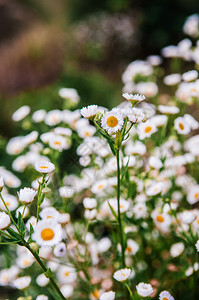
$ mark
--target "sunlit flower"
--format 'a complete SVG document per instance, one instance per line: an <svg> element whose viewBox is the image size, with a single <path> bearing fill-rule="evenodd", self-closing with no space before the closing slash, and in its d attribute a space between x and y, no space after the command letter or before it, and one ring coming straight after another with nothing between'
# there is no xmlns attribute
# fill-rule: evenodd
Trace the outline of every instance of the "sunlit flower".
<svg viewBox="0 0 199 300"><path fill-rule="evenodd" d="M117 111L116 109L109 112L106 112L103 116L101 120L101 126L110 134L116 133L117 131L121 130L124 122L123 118L119 111Z"/></svg>
<svg viewBox="0 0 199 300"><path fill-rule="evenodd" d="M177 243L176 243L172 245L170 249L170 253L172 257L176 257L180 255L184 250L185 247L183 243L181 242Z"/></svg>
<svg viewBox="0 0 199 300"><path fill-rule="evenodd" d="M151 137L151 135L157 131L157 128L154 123L153 123L149 120L144 123L140 123L137 128L139 137L141 140L147 138L147 137Z"/></svg>
<svg viewBox="0 0 199 300"><path fill-rule="evenodd" d="M14 211L17 207L18 206L18 202L15 196L8 194L4 194L3 197L6 204L10 211ZM6 210L6 209L1 199L0 200L0 209L5 210Z"/></svg>
<svg viewBox="0 0 199 300"><path fill-rule="evenodd" d="M67 284L74 283L75 280L76 282L77 276L76 270L72 267L68 266L61 266L58 270L57 275L59 282L63 284Z"/></svg>
<svg viewBox="0 0 199 300"><path fill-rule="evenodd" d="M38 245L43 246L53 246L57 244L61 241L62 237L62 230L61 225L52 220L40 220L35 227L35 230L32 236L32 239L35 240Z"/></svg>
<svg viewBox="0 0 199 300"><path fill-rule="evenodd" d="M128 239L127 242L127 246L125 250L125 254L134 255L136 254L139 249L139 245L133 240L132 239Z"/></svg>
<svg viewBox="0 0 199 300"><path fill-rule="evenodd" d="M140 102L146 100L146 97L144 95L136 94L123 93L122 95L124 98L132 103L136 102Z"/></svg>
<svg viewBox="0 0 199 300"><path fill-rule="evenodd" d="M44 220L54 220L59 221L60 213L53 207L45 207L40 213L40 217Z"/></svg>
<svg viewBox="0 0 199 300"><path fill-rule="evenodd" d="M45 123L50 126L54 126L58 124L62 121L63 117L62 111L58 110L53 110L49 112L48 112L45 118Z"/></svg>
<svg viewBox="0 0 199 300"><path fill-rule="evenodd" d="M127 280L129 277L132 271L131 269L127 268L123 269L121 269L117 271L113 274L113 278L118 281L122 282Z"/></svg>
<svg viewBox="0 0 199 300"><path fill-rule="evenodd" d="M136 284L136 288L138 295L139 295L143 297L147 297L151 295L153 293L153 289L151 285L152 284L147 284L142 282L140 283L137 285Z"/></svg>
<svg viewBox="0 0 199 300"><path fill-rule="evenodd" d="M49 146L53 149L57 150L61 152L61 151L69 148L70 147L70 143L68 143L66 138L62 136L55 134L54 134L50 140L49 138Z"/></svg>
<svg viewBox="0 0 199 300"><path fill-rule="evenodd" d="M61 88L58 93L59 93L59 96L64 99L71 101L73 103L77 104L79 102L80 98L78 94L76 89L70 88Z"/></svg>

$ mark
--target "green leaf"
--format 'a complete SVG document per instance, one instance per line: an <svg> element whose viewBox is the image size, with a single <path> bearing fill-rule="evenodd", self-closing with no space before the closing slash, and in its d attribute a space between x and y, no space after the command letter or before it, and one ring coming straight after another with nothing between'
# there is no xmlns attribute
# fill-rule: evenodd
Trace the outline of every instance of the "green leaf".
<svg viewBox="0 0 199 300"><path fill-rule="evenodd" d="M115 143L115 147L118 149L120 149L122 144L122 135L120 131L119 130L116 134Z"/></svg>
<svg viewBox="0 0 199 300"><path fill-rule="evenodd" d="M53 274L50 268L48 268L46 272L43 274L48 278L52 278L53 276Z"/></svg>
<svg viewBox="0 0 199 300"><path fill-rule="evenodd" d="M19 238L21 241L21 237L17 232L10 228L8 228L7 231L10 235L11 236L18 240Z"/></svg>
<svg viewBox="0 0 199 300"><path fill-rule="evenodd" d="M121 179L122 180L124 176L125 176L128 169L129 159L130 161L130 155L129 157L125 167L123 169L122 167L121 174L122 174Z"/></svg>
<svg viewBox="0 0 199 300"><path fill-rule="evenodd" d="M114 210L110 204L108 200L108 204L110 208L112 213L118 223L118 218L115 211Z"/></svg>

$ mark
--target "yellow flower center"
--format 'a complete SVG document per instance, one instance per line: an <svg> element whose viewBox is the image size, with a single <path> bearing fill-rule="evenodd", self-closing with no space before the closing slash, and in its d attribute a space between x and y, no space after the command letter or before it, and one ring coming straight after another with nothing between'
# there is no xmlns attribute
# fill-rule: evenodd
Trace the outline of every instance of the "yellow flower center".
<svg viewBox="0 0 199 300"><path fill-rule="evenodd" d="M169 300L167 299L169 298L165 297L161 300Z"/></svg>
<svg viewBox="0 0 199 300"><path fill-rule="evenodd" d="M98 186L98 189L104 188L103 187L102 183L101 185Z"/></svg>
<svg viewBox="0 0 199 300"><path fill-rule="evenodd" d="M93 296L97 298L98 299L100 297L99 290L95 290L93 293Z"/></svg>
<svg viewBox="0 0 199 300"><path fill-rule="evenodd" d="M24 261L24 265L27 266L29 265L29 260L25 259Z"/></svg>
<svg viewBox="0 0 199 300"><path fill-rule="evenodd" d="M199 218L197 221L198 225L199 223Z"/></svg>
<svg viewBox="0 0 199 300"><path fill-rule="evenodd" d="M5 205L10 206L10 203L8 202L5 203L7 204Z"/></svg>
<svg viewBox="0 0 199 300"><path fill-rule="evenodd" d="M194 198L197 199L199 195L199 193L195 193Z"/></svg>
<svg viewBox="0 0 199 300"><path fill-rule="evenodd" d="M107 124L109 127L113 127L117 126L118 122L118 120L115 116L111 116L107 118Z"/></svg>
<svg viewBox="0 0 199 300"><path fill-rule="evenodd" d="M66 277L69 276L69 272L65 272L64 274Z"/></svg>
<svg viewBox="0 0 199 300"><path fill-rule="evenodd" d="M48 241L53 239L54 235L54 234L53 230L49 228L46 228L42 230L41 233L41 237L44 241Z"/></svg>
<svg viewBox="0 0 199 300"><path fill-rule="evenodd" d="M179 123L179 126L181 130L184 130L184 125L181 123Z"/></svg>
<svg viewBox="0 0 199 300"><path fill-rule="evenodd" d="M152 129L152 127L151 126L147 126L145 129L145 133L147 133L151 131Z"/></svg>
<svg viewBox="0 0 199 300"><path fill-rule="evenodd" d="M46 166L40 166L41 169L48 169L48 167Z"/></svg>
<svg viewBox="0 0 199 300"><path fill-rule="evenodd" d="M157 221L161 223L165 220L164 219L161 215L158 215L156 218Z"/></svg>
<svg viewBox="0 0 199 300"><path fill-rule="evenodd" d="M54 144L55 145L59 145L60 147L61 143L59 141L55 141Z"/></svg>
<svg viewBox="0 0 199 300"><path fill-rule="evenodd" d="M129 246L127 246L126 251L128 252L132 252L132 248Z"/></svg>

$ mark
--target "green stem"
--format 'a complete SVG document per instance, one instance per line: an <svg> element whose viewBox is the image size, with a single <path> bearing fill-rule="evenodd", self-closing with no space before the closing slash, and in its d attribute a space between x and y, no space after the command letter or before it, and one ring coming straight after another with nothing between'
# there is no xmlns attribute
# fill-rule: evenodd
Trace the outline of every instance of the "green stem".
<svg viewBox="0 0 199 300"><path fill-rule="evenodd" d="M24 246L30 251L41 267L43 269L44 273L48 270L46 266L43 263L38 254L34 251L33 250L29 245L29 244L24 241ZM64 297L56 283L52 277L49 278L49 279L53 287L62 300L63 300L67 299Z"/></svg>
<svg viewBox="0 0 199 300"><path fill-rule="evenodd" d="M122 262L122 264L123 268L124 267L126 266L125 261L125 252L124 243L123 232L121 216L120 209L120 172L119 155L119 149L116 150L117 168L117 197L118 215L118 219L120 235L121 243Z"/></svg>
<svg viewBox="0 0 199 300"><path fill-rule="evenodd" d="M39 212L40 206L42 202L42 197L44 197L42 193L42 189L44 188L45 182L46 174L43 174L42 181L43 182L39 183L38 195L37 208L37 223L39 219Z"/></svg>
<svg viewBox="0 0 199 300"><path fill-rule="evenodd" d="M133 296L133 294L128 284L126 282L125 285L127 288L131 297Z"/></svg>

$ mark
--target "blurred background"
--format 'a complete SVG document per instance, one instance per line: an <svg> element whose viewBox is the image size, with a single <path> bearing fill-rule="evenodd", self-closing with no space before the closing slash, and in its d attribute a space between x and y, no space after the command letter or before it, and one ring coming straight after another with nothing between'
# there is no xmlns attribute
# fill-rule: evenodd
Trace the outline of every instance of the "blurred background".
<svg viewBox="0 0 199 300"><path fill-rule="evenodd" d="M87 0L0 0L0 133L4 138L8 138L16 134L16 127L11 120L12 113L19 107L24 104L30 105L33 111L42 108L48 110L61 107L62 102L57 93L61 87L76 88L81 98L79 107L94 103L104 105L109 107L121 101L121 75L125 68L132 60L143 59L152 54L159 54L162 47L171 44L175 44L183 38L182 27L185 20L191 14L199 12L199 0L193 0L103 0L99 1Z"/></svg>

